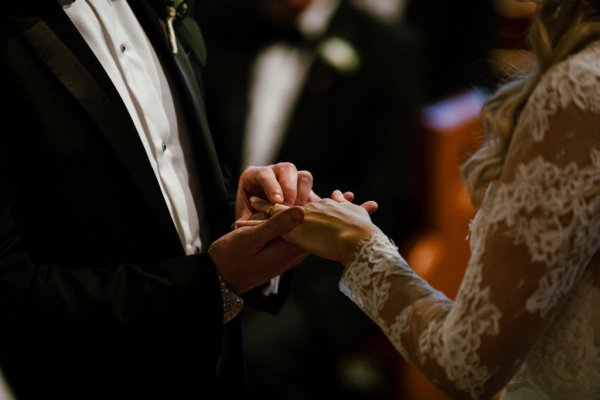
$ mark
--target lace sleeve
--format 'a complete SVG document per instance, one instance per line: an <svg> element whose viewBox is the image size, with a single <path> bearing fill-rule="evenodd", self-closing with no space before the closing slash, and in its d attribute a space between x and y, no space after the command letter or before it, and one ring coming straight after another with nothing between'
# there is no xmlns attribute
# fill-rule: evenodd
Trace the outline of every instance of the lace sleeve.
<svg viewBox="0 0 600 400"><path fill-rule="evenodd" d="M600 243L600 75L597 69L600 46L558 65L543 78L523 111L508 152L501 176L490 189L470 228L471 258L455 301L451 301L416 275L398 253L394 246L380 231L363 244L353 261L345 269L339 288L376 322L403 356L418 366L440 389L457 398L489 398L500 390L534 354L540 355L539 370L560 369L563 377L583 363L585 372L595 368L594 378L581 379L581 387L567 390L583 390L600 396L600 347L590 338L591 353L585 351L583 328L575 332L576 338L569 339L559 333L582 312L581 304L569 307L586 285L597 287L600 256L596 256ZM569 357L550 353L567 345L568 339L577 342L577 356ZM598 304L590 306L585 299L583 309L599 318ZM574 376L568 384L555 379L553 385L578 385ZM545 337L552 337L557 346L541 345Z"/></svg>

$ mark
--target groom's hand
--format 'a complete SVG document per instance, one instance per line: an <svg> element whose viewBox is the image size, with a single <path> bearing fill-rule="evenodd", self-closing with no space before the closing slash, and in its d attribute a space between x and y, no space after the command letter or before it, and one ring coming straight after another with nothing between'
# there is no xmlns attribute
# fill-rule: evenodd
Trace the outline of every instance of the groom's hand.
<svg viewBox="0 0 600 400"><path fill-rule="evenodd" d="M281 204L289 206L298 205L303 206L307 201L312 201L319 198L312 192L313 178L309 171L298 171L294 164L290 163L279 163L274 165L259 167L252 166L247 168L240 177L236 197L236 219L248 219L253 212L250 202L250 197L255 196L265 199L274 204Z"/></svg>
<svg viewBox="0 0 600 400"><path fill-rule="evenodd" d="M302 261L308 253L282 239L281 236L299 224L304 219L304 210L300 207L291 207L256 226L237 229L223 236L213 243L208 251L222 278L236 294L242 294L264 283L290 269Z"/></svg>

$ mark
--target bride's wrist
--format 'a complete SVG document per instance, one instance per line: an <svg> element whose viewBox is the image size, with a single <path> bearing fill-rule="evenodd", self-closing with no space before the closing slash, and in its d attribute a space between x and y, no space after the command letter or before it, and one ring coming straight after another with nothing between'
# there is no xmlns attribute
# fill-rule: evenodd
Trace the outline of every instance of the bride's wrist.
<svg viewBox="0 0 600 400"><path fill-rule="evenodd" d="M348 266L354 259L356 255L360 250L363 245L379 230L375 225L367 225L369 226L364 226L348 235L343 241L345 244L345 248L343 252L343 257L340 261L344 267Z"/></svg>

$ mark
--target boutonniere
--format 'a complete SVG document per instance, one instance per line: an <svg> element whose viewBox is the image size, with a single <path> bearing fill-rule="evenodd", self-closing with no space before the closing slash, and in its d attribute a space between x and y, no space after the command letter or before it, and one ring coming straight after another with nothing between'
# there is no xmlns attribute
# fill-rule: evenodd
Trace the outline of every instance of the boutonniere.
<svg viewBox="0 0 600 400"><path fill-rule="evenodd" d="M165 20L168 38L172 53L177 54L179 50L177 39L179 38L184 46L197 60L201 65L205 65L207 55L205 43L200 29L195 19L188 15L193 4L193 0L160 0L163 4L165 12Z"/></svg>
<svg viewBox="0 0 600 400"><path fill-rule="evenodd" d="M317 48L317 54L328 64L336 70L345 75L350 75L356 72L360 68L361 62L360 56L357 50L347 40L337 36L332 36L321 41Z"/></svg>

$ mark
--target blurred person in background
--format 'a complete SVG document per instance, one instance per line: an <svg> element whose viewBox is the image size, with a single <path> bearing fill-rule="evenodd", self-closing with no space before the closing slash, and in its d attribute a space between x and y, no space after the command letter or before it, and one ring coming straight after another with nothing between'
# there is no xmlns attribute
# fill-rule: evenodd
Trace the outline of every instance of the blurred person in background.
<svg viewBox="0 0 600 400"><path fill-rule="evenodd" d="M313 172L315 193L329 193L336 187L352 187L357 199L378 198L379 211L372 217L387 229L400 246L407 242L419 223L419 188L423 184L418 167L418 140L415 129L417 112L421 102L420 54L419 41L409 26L398 19L399 6L389 8L391 12L386 19L380 19L387 8L369 8L369 4L342 0L254 0L220 1L199 4L206 9L199 13L209 51L204 82L207 95L207 109L217 150L224 162L234 168L229 171L233 180L248 165L270 164L285 159ZM385 368L374 359L364 355L372 337L379 334L372 323L335 290L340 269L335 263L310 256L294 273L290 298L276 319L249 312L244 314L246 350L252 392L256 399L302 399L324 397L353 399L366 398L373 399L387 395Z"/></svg>

